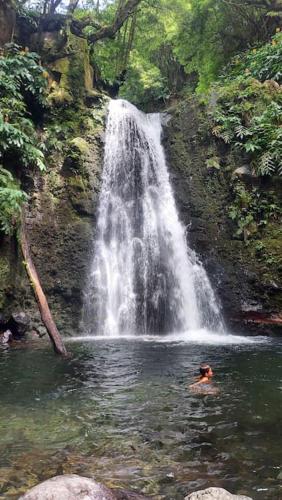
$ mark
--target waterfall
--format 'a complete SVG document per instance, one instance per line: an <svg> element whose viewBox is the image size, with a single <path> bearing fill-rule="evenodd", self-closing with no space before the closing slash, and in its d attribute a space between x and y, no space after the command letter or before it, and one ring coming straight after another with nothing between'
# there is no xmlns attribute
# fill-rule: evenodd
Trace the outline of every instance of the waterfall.
<svg viewBox="0 0 282 500"><path fill-rule="evenodd" d="M179 219L161 141L162 126L160 114L144 114L125 100L112 100L109 105L105 141L104 164L94 246L94 256L86 289L83 316L85 326L89 332L107 336L130 334L151 334L185 332L202 328L219 331L222 327L220 310L207 275L195 252L187 246L185 229Z"/></svg>

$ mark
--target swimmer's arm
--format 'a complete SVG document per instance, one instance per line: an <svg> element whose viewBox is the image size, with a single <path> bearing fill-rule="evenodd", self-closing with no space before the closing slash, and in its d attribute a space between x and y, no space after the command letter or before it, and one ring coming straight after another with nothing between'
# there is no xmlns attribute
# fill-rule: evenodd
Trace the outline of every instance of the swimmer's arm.
<svg viewBox="0 0 282 500"><path fill-rule="evenodd" d="M194 387L203 383L202 381L198 381L188 386L190 388Z"/></svg>
<svg viewBox="0 0 282 500"><path fill-rule="evenodd" d="M209 383L209 379L206 377L204 377L202 378L196 382L188 386L190 388L194 387L195 386L199 385L203 383Z"/></svg>

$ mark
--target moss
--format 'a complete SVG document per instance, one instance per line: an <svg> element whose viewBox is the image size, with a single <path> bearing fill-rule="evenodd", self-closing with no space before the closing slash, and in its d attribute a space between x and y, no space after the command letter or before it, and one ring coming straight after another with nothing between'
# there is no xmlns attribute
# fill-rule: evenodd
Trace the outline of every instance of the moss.
<svg viewBox="0 0 282 500"><path fill-rule="evenodd" d="M74 35L69 31L67 33L67 39L64 51L67 55L54 61L50 66L51 71L55 74L60 75L59 80L59 89L65 92L60 92L56 87L56 82L53 82L54 90L51 92L49 101L57 105L62 103L69 102L71 98L76 101L81 99L87 94L91 93L93 90L93 69L90 64L89 55L89 48L86 40Z"/></svg>
<svg viewBox="0 0 282 500"><path fill-rule="evenodd" d="M84 138L78 137L76 137L70 141L70 144L74 146L81 154L85 155L89 153L89 146L87 142Z"/></svg>
<svg viewBox="0 0 282 500"><path fill-rule="evenodd" d="M279 213L273 205L279 206L279 183L269 185L250 178L246 180L246 191L253 190L259 200L271 200L263 205L265 223L248 228L253 234L246 243L241 239L235 239L236 225L228 216L230 205L235 202L231 178L233 170L246 164L245 158L229 146L216 139L211 133L209 117L196 100L191 99L171 110L172 116L165 130L164 138L173 187L181 219L188 228L189 245L197 251L205 266L211 281L221 301L223 309L230 326L239 327L236 322L244 307L257 308L266 311L281 310L282 300L279 284L281 279L282 253L282 229L279 223ZM263 252L256 249L261 243ZM249 326L245 329L249 332Z"/></svg>
<svg viewBox="0 0 282 500"><path fill-rule="evenodd" d="M55 170L50 170L48 173L47 180L49 191L54 192L61 189L63 186L63 180L59 173Z"/></svg>
<svg viewBox="0 0 282 500"><path fill-rule="evenodd" d="M9 284L10 270L10 266L8 257L2 256L0 256L0 310L4 307L6 299L6 295L5 290L6 288Z"/></svg>
<svg viewBox="0 0 282 500"><path fill-rule="evenodd" d="M86 140L80 137L75 138L70 140L69 145L64 163L63 170L67 177L69 176L72 177L75 173L75 177L81 175L88 179L89 176L85 168L85 159L89 153L89 146Z"/></svg>
<svg viewBox="0 0 282 500"><path fill-rule="evenodd" d="M68 69L68 83L74 98L81 98L85 93L93 88L92 81L93 83L93 71L90 65L89 58L89 50L88 45L86 40L69 33L68 36L68 49L72 55L71 62Z"/></svg>
<svg viewBox="0 0 282 500"><path fill-rule="evenodd" d="M64 88L63 88L56 86L50 93L47 99L48 103L52 105L52 104L58 106L58 107L66 104L70 104L73 100L73 99L70 93Z"/></svg>
<svg viewBox="0 0 282 500"><path fill-rule="evenodd" d="M87 189L88 185L87 181L80 175L76 175L78 176L72 176L67 178L67 185L71 188L76 191L84 191Z"/></svg>

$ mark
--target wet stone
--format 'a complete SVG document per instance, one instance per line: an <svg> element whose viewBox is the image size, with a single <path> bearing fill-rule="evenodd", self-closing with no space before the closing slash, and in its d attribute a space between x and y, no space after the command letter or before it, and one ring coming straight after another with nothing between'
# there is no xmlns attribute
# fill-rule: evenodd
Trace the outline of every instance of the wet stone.
<svg viewBox="0 0 282 500"><path fill-rule="evenodd" d="M112 490L92 479L73 474L56 476L36 486L20 497L20 500L49 500L53 499L64 500L82 500L86 498L90 500L144 500L147 498L136 493L123 490Z"/></svg>
<svg viewBox="0 0 282 500"><path fill-rule="evenodd" d="M200 490L196 492L194 492L185 497L185 500L252 500L251 498L246 496L240 495L234 495L222 488L211 487L204 490Z"/></svg>
<svg viewBox="0 0 282 500"><path fill-rule="evenodd" d="M23 337L27 331L29 327L30 323L30 318L26 313L22 312L17 312L12 314L10 319L7 324L8 328L12 333L15 339L19 339Z"/></svg>

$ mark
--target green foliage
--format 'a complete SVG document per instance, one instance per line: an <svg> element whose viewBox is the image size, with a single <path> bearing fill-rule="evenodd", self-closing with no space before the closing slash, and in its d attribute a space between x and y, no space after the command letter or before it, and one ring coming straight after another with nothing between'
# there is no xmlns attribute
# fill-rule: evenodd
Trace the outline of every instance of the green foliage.
<svg viewBox="0 0 282 500"><path fill-rule="evenodd" d="M134 53L130 68L128 71L128 77L120 92L121 97L124 97L134 103L145 105L148 103L163 100L169 97L169 93L167 81L165 77L161 75L160 69L156 66L145 60L142 60Z"/></svg>
<svg viewBox="0 0 282 500"><path fill-rule="evenodd" d="M282 175L282 90L279 84L281 80L281 69L282 41L281 33L277 33L270 42L234 58L231 63L225 70L225 74L211 88L211 99L212 103L209 108L213 123L213 134L222 140L232 148L241 150L242 155L250 166L253 174L262 177ZM233 201L228 210L229 217L233 220L236 225L235 237L242 238L246 241L257 236L270 220L281 217L282 212L272 195L261 190L248 188L240 181L234 180L232 188L233 196Z"/></svg>
<svg viewBox="0 0 282 500"><path fill-rule="evenodd" d="M165 99L183 85L183 71L173 51L171 40L174 32L177 28L176 16L178 16L178 10L183 2L182 0L176 0L173 6L169 0L159 0L155 2L145 2L141 4L135 20L131 17L113 40L104 40L95 44L93 52L93 63L99 68L102 79L112 84L119 81L122 72L126 69L126 79L119 95L137 104L145 106L150 103ZM105 24L112 18L115 2L102 12Z"/></svg>
<svg viewBox="0 0 282 500"><path fill-rule="evenodd" d="M0 67L1 79L0 81L1 95L4 91L10 97L21 100L30 93L38 104L44 104L46 85L46 78L47 74L39 63L39 58L38 54L21 49L17 44L7 44L5 47L4 56L1 56L0 61Z"/></svg>
<svg viewBox="0 0 282 500"><path fill-rule="evenodd" d="M269 38L276 26L279 26L278 16L272 18L268 17L268 8L267 3L242 2L242 0L223 1L219 0L191 0L187 2L183 2L181 14L177 19L177 29L174 33L173 42L174 51L179 61L184 67L187 74L196 73L198 80L196 91L200 93L208 91L210 86L219 76L225 65L229 63L232 57L259 42L261 43ZM278 65L278 59L272 63ZM252 57L250 54L249 60L250 64ZM268 53L271 60L272 54Z"/></svg>
<svg viewBox="0 0 282 500"><path fill-rule="evenodd" d="M244 53L237 55L226 68L226 76L230 79L239 76L244 72L256 79L260 81L273 80L278 83L282 83L282 67L281 63L282 59L282 34L279 30L272 38L271 42L265 44L258 48L254 48Z"/></svg>
<svg viewBox="0 0 282 500"><path fill-rule="evenodd" d="M279 64L281 57L279 34L273 39L272 44L254 52L244 52L251 47L268 40L279 24L279 14L270 17L268 2L254 3L250 1L234 0L230 1L212 0L159 0L153 2L149 0L139 6L133 40L130 46L130 31L133 20L128 20L114 40L101 41L94 45L93 61L101 73L101 78L111 83L118 81L122 70L127 69L126 81L121 90L121 95L138 104L145 104L151 100L165 99L186 87L188 91L195 89L199 93L207 93L211 84L218 79L224 68L236 54L242 54L232 66L235 77L240 73L242 65L249 66L254 78L276 78L280 73ZM99 16L91 11L87 15L101 25L111 22L118 2L114 1L101 11ZM85 29L96 32L95 22L94 26ZM230 74L231 67L227 70Z"/></svg>
<svg viewBox="0 0 282 500"><path fill-rule="evenodd" d="M147 0L140 3L137 10L128 18L114 38L106 38L95 43L92 47L92 63L95 69L96 79L111 84L120 84L126 70L126 79L120 95L138 104L148 105L152 101L165 99L182 91L196 90L199 94L207 92L213 82L217 80L223 69L235 55L242 54L243 64L249 65L254 78L262 79L275 78L280 74L279 63L279 50L275 47L276 38L270 47L262 49L259 54L267 63L264 69L255 53L248 53L246 61L244 53L249 48L266 42L280 25L281 13L278 4L280 0L263 0L256 2L249 0L156 0ZM125 4L125 0L85 0L79 2L74 14L75 19L82 28L84 38L89 38L102 27L113 23L121 6ZM31 0L23 3L22 14L30 18L29 23L38 22L38 13L51 7L52 1ZM57 12L66 12L67 2L63 1L57 5ZM240 63L235 71L239 69Z"/></svg>
<svg viewBox="0 0 282 500"><path fill-rule="evenodd" d="M44 156L40 147L38 147L38 139L36 135L35 128L28 106L31 102L36 106L41 106L44 104L46 88L46 73L39 64L39 58L38 54L21 51L18 46L10 44L6 47L4 55L0 57L0 157L4 163L7 159L12 159L20 166L26 167L33 166L37 166L41 171L45 169L44 162Z"/></svg>
<svg viewBox="0 0 282 500"><path fill-rule="evenodd" d="M269 80L261 82L249 74L253 73L279 77L279 71L277 71L277 56L282 50L282 38L280 33L273 37L275 44L267 44L256 51L244 55L244 57L238 64L240 71L236 77L234 68L232 73L223 78L213 86L213 92L217 97L217 103L211 112L212 118L214 123L213 130L214 135L224 140L224 142L241 149L248 155L249 161L256 174L261 176L274 175L282 175L282 92L278 83L273 80Z"/></svg>
<svg viewBox="0 0 282 500"><path fill-rule="evenodd" d="M13 177L11 173L7 170L0 166L0 229L6 234L11 234L17 226L20 219L21 209L22 205L28 198L25 192L20 189L19 185Z"/></svg>
<svg viewBox="0 0 282 500"><path fill-rule="evenodd" d="M42 171L45 169L43 147L39 142L31 112L34 107L41 109L44 103L47 84L46 79L47 74L39 64L39 55L25 51L21 51L19 47L13 44L9 44L5 48L4 53L0 57L0 161L6 168L0 167L0 228L6 233L10 233L18 220L22 203L26 200L26 195L21 189L7 168L19 171L26 168L37 167Z"/></svg>
<svg viewBox="0 0 282 500"><path fill-rule="evenodd" d="M282 210L276 203L272 193L264 193L256 188L248 189L241 181L235 180L232 187L233 190L234 200L229 208L228 215L235 223L237 228L235 233L235 237L242 238L246 241L251 237L255 236L271 219L276 219L282 215Z"/></svg>
<svg viewBox="0 0 282 500"><path fill-rule="evenodd" d="M240 78L226 87L218 87L218 104L212 114L214 122L213 134L228 143L240 148L248 154L250 158L250 163L254 170L259 175L282 175L282 94L280 90L274 92L266 86L252 79Z"/></svg>

